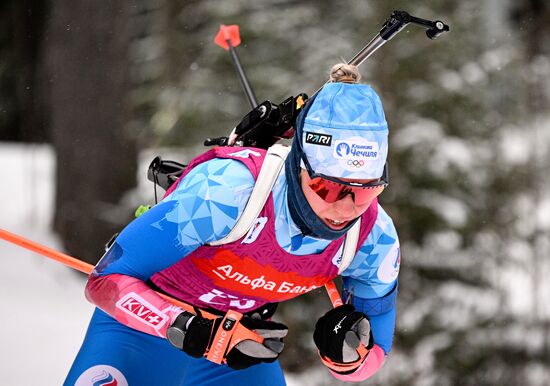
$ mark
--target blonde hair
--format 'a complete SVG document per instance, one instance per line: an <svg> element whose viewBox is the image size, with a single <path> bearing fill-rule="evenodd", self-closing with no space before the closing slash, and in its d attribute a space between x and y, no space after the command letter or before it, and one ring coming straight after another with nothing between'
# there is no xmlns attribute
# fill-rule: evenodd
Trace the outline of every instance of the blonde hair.
<svg viewBox="0 0 550 386"><path fill-rule="evenodd" d="M357 67L353 65L344 63L338 63L331 68L329 77L331 82L352 83L356 83L360 80L361 76Z"/></svg>

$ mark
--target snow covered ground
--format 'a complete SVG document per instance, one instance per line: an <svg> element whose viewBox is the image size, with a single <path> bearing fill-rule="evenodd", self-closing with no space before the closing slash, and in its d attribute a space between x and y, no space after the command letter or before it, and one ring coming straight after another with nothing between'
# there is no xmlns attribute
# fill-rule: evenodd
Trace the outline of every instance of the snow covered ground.
<svg viewBox="0 0 550 386"><path fill-rule="evenodd" d="M85 277L69 268L34 253L0 240L0 308L2 312L0 338L0 363L1 385L10 386L61 385L82 341L93 307L84 298ZM50 147L33 145L19 145L0 143L0 169L3 177L0 192L0 228L10 231L57 249L61 245L49 229L52 215L53 199L54 155Z"/></svg>

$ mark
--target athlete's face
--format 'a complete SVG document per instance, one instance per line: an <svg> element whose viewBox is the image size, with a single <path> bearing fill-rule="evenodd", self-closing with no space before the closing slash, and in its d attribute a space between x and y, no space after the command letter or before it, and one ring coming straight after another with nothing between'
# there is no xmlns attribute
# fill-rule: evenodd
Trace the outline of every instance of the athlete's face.
<svg viewBox="0 0 550 386"><path fill-rule="evenodd" d="M368 202L358 205L355 203L352 195L348 194L341 199L331 203L324 200L309 186L311 180L306 170L301 169L301 187L308 202L314 212L326 225L335 230L343 229L350 221L362 215L368 208L372 200ZM368 183L375 180L346 180L351 182Z"/></svg>

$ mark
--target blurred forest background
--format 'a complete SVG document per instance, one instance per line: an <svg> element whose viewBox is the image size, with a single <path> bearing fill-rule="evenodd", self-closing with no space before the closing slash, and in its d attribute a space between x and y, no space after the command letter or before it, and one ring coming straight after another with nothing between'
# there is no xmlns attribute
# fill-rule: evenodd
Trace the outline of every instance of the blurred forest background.
<svg viewBox="0 0 550 386"><path fill-rule="evenodd" d="M175 160L183 162L202 151L205 137L226 135L249 109L228 53L212 43L220 24L240 24L243 43L237 50L259 100L279 101L301 92L312 93L324 83L331 65L350 58L376 34L393 9L403 9L419 17L444 20L452 31L431 42L421 29L411 25L360 67L364 80L381 94L391 131L390 164L391 186L380 199L399 229L403 253L395 346L383 371L365 384L390 386L413 385L549 385L550 375L550 178L550 2L543 0L434 0L427 2L367 0L332 1L244 0L144 0L97 2L82 0L3 0L0 5L0 140L51 144L56 151L57 171L54 228L63 241L67 252L94 263L101 255L105 241L129 221L137 201L136 186L147 178L136 171L146 149L177 148ZM314 320L329 307L325 295L320 291L282 305L279 317L291 326L290 346L281 359L288 372L304 376L303 384L321 369L311 338ZM323 384L337 384L325 373Z"/></svg>

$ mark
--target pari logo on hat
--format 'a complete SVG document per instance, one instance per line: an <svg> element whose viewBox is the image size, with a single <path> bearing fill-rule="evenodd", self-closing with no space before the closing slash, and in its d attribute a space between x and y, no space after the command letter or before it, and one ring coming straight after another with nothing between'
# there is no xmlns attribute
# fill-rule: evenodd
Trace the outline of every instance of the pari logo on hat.
<svg viewBox="0 0 550 386"><path fill-rule="evenodd" d="M332 140L332 135L325 134L312 132L306 132L305 135L305 142L311 144L316 145L327 146L331 146Z"/></svg>
<svg viewBox="0 0 550 386"><path fill-rule="evenodd" d="M355 137L348 140L338 140L334 142L333 153L333 157L339 161L341 167L350 171L356 171L367 166L369 162L376 161L379 159L379 145L377 142L369 141L365 138Z"/></svg>

